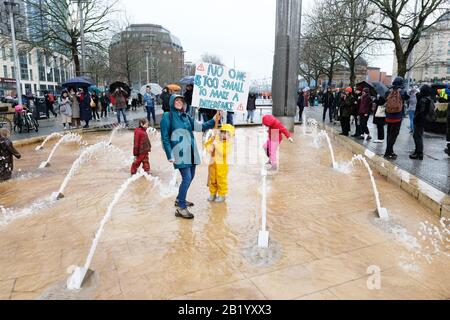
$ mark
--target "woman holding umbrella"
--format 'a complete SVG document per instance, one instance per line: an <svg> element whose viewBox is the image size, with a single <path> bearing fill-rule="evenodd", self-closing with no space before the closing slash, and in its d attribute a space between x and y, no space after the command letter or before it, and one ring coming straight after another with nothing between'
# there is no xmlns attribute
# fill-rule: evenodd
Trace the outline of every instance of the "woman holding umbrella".
<svg viewBox="0 0 450 320"><path fill-rule="evenodd" d="M126 117L125 110L127 107L127 101L126 96L127 98L127 92L121 87L116 89L115 90L113 94L115 101L116 101L115 106L116 107L118 123L121 124L121 119L120 115L122 114L125 124L128 125L127 119Z"/></svg>

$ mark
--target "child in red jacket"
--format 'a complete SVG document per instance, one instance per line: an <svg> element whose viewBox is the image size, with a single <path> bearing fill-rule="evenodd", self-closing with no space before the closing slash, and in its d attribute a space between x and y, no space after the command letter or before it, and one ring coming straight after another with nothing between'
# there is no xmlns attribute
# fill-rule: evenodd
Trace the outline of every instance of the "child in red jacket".
<svg viewBox="0 0 450 320"><path fill-rule="evenodd" d="M290 132L283 126L281 122L272 115L265 115L262 120L263 125L268 126L268 141L263 145L266 151L269 158L269 163L272 167L272 169L277 169L278 165L277 153L280 144L283 138L282 134L283 135L288 138L291 143L293 143L293 139Z"/></svg>
<svg viewBox="0 0 450 320"><path fill-rule="evenodd" d="M142 163L143 168L145 172L150 173L149 155L151 148L151 144L146 130L148 129L149 125L147 119L144 118L139 120L139 128L136 128L134 132L134 144L133 153L135 157L135 160L132 165L131 170L132 175L136 174L138 169Z"/></svg>

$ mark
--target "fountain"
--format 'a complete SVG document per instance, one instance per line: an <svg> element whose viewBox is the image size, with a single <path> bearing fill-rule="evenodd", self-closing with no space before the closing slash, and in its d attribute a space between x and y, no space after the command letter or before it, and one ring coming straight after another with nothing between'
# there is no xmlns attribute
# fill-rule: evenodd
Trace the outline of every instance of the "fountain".
<svg viewBox="0 0 450 320"><path fill-rule="evenodd" d="M120 149L112 145L108 142L102 141L85 149L77 159L73 163L71 168L65 178L58 192L52 193L52 199L57 200L65 197L63 193L67 185L71 179L81 167L81 165L85 163L90 160L93 155L101 151L106 152L114 152L117 154L122 154L124 158L124 162L128 165L132 162L132 158L126 159L124 152Z"/></svg>
<svg viewBox="0 0 450 320"><path fill-rule="evenodd" d="M325 137L328 143L329 148L332 160L332 163L333 169L337 169L338 166L336 160L335 162L335 157L333 147L331 143L331 141L328 134L325 130L323 130L319 133L319 137Z"/></svg>
<svg viewBox="0 0 450 320"><path fill-rule="evenodd" d="M120 124L117 126L112 130L108 144L112 144L112 141L115 136L119 130L123 129L126 127L122 124Z"/></svg>
<svg viewBox="0 0 450 320"><path fill-rule="evenodd" d="M63 142L75 142L81 145L85 145L87 144L82 142L82 138L79 134L73 133L69 133L63 136L62 136L60 140L56 143L49 156L47 160L47 161L42 162L40 166L39 167L40 169L51 166L50 165L50 161L56 151Z"/></svg>
<svg viewBox="0 0 450 320"><path fill-rule="evenodd" d="M50 140L54 138L61 138L63 135L61 133L55 132L46 137L44 141L43 141L41 145L37 146L35 149L36 151L41 150L42 150L46 143Z"/></svg>
<svg viewBox="0 0 450 320"><path fill-rule="evenodd" d="M373 174L373 173L368 162L367 161L364 156L360 155L356 155L352 158L352 162L354 162L358 161L363 163L367 170L369 174L371 181L375 198L377 208L377 212L380 219L388 220L389 218L388 212L386 208L381 207L380 197L375 180Z"/></svg>
<svg viewBox="0 0 450 320"><path fill-rule="evenodd" d="M145 175L142 171L135 175L134 175L126 180L117 191L114 196L113 200L108 207L106 213L101 222L98 230L96 233L90 250L85 263L83 267L76 266L72 274L67 281L67 288L70 290L78 290L80 289L87 274L94 255L99 241L102 235L105 226L112 214L112 211L120 199L131 184L136 181Z"/></svg>
<svg viewBox="0 0 450 320"><path fill-rule="evenodd" d="M269 233L266 229L267 209L267 194L266 196L267 190L267 170L263 167L261 171L262 181L262 198L261 202L262 214L261 224L262 223L261 229L258 236L258 247L262 248L266 248L268 247L269 237Z"/></svg>

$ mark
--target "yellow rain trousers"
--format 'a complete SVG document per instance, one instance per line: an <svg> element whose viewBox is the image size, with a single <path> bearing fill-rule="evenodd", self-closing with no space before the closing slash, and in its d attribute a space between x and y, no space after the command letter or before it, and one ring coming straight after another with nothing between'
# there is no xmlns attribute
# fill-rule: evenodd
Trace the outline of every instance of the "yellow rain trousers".
<svg viewBox="0 0 450 320"><path fill-rule="evenodd" d="M227 156L230 152L231 142L227 141L222 141L217 137L213 137L206 142L205 146L210 154L211 156L211 162L209 166L209 171L208 184L209 190L211 195L217 195L224 198L228 193L228 175L229 167L227 161Z"/></svg>

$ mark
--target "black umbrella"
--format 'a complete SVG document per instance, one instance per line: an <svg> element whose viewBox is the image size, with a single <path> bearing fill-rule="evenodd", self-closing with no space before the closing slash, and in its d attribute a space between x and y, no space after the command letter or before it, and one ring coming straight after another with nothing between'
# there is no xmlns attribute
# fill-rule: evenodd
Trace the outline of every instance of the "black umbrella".
<svg viewBox="0 0 450 320"><path fill-rule="evenodd" d="M377 95L377 92L375 88L369 83L365 81L363 81L356 84L356 87L362 91L363 88L369 88L370 91L370 95L375 96Z"/></svg>
<svg viewBox="0 0 450 320"><path fill-rule="evenodd" d="M78 87L76 88L85 87L89 87L94 84L92 81L83 77L74 77L76 78L72 78L63 83L62 86L63 87L67 88L68 87Z"/></svg>
<svg viewBox="0 0 450 320"><path fill-rule="evenodd" d="M131 88L126 84L122 82L118 81L116 81L110 85L109 90L110 93L114 93L116 90L116 89L120 88L124 89L127 93L128 96L130 96L131 92Z"/></svg>
<svg viewBox="0 0 450 320"><path fill-rule="evenodd" d="M375 89L378 95L381 95L379 96L384 97L385 95L389 90L389 88L387 86L380 82L372 82L372 85Z"/></svg>

